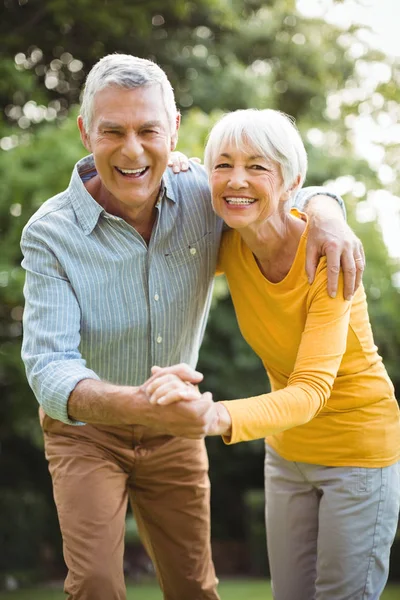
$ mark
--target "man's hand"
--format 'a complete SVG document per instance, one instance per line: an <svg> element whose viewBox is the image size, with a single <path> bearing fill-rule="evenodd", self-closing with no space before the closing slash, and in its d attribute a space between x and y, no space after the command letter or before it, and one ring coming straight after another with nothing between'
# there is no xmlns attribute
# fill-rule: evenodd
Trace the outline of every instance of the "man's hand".
<svg viewBox="0 0 400 600"><path fill-rule="evenodd" d="M200 373L192 369L187 365L181 364L170 367L162 368L156 366L152 367L152 376L142 387L149 399L150 403L165 407L176 405L182 409L192 421L189 425L180 424L182 433L173 435L179 435L183 437L188 437L192 427L200 427L201 437L207 435L231 435L231 418L229 412L221 402L213 403L211 393L201 394L196 387L189 383L187 378L191 379L194 383L200 381L199 377ZM211 400L211 404L206 412L197 413L201 405L201 400ZM185 403L190 403L189 412L181 405ZM182 375L187 380L181 379Z"/></svg>
<svg viewBox="0 0 400 600"><path fill-rule="evenodd" d="M324 195L324 201L329 203L329 209L325 210L326 204L324 203L324 208L321 212L321 199L319 205L313 203L316 197L310 200L307 210L310 220L306 262L306 273L311 284L314 279L320 257L325 255L327 259L328 279L328 292L331 297L335 297L337 292L339 271L343 268L344 280L344 296L349 301L360 284L365 266L365 257L362 244L345 221L336 200Z"/></svg>
<svg viewBox="0 0 400 600"><path fill-rule="evenodd" d="M171 167L173 172L176 173L187 171L189 168L189 160L201 164L201 159L197 157L191 157L190 159L184 154L178 151L173 151L175 152L171 152L170 157L168 162L168 166Z"/></svg>
<svg viewBox="0 0 400 600"><path fill-rule="evenodd" d="M163 368L155 366L152 369L152 375L140 388L147 398L152 407L148 414L149 420L147 425L170 435L195 439L204 438L209 428L210 422L214 422L214 404L211 393L201 394L193 384L199 383L203 378L202 374L183 363Z"/></svg>

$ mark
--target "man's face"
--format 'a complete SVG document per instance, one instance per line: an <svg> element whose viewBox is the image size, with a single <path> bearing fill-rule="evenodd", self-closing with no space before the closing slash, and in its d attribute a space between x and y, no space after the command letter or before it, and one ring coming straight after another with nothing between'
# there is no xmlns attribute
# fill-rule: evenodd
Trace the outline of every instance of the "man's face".
<svg viewBox="0 0 400 600"><path fill-rule="evenodd" d="M171 150L175 149L179 120L172 134L159 85L127 89L110 86L98 92L94 99L92 120L90 129L87 133L79 116L78 123L84 145L93 154L95 163L102 185L111 196L110 200L122 213L126 212L133 218L143 216L154 207L159 192L161 180L166 167Z"/></svg>

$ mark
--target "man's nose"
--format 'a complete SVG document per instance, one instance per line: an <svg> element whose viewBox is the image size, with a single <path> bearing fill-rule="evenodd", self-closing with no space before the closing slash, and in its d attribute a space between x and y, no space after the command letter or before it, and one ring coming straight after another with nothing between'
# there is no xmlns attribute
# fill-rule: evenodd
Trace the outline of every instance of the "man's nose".
<svg viewBox="0 0 400 600"><path fill-rule="evenodd" d="M129 158L136 158L143 153L143 148L139 138L136 134L130 133L125 137L122 152L125 155Z"/></svg>

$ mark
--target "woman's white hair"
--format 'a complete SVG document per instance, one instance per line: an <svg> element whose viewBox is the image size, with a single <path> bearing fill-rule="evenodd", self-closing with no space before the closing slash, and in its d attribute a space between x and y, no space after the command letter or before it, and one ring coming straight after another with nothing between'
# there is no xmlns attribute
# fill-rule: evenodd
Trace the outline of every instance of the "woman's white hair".
<svg viewBox="0 0 400 600"><path fill-rule="evenodd" d="M175 131L177 112L173 89L164 71L155 62L130 55L116 53L105 56L96 63L88 74L83 92L80 112L86 132L90 129L93 113L93 104L96 93L109 86L115 86L127 89L132 89L144 86L159 85L170 125L171 133Z"/></svg>
<svg viewBox="0 0 400 600"><path fill-rule="evenodd" d="M216 160L225 145L230 145L251 155L261 156L279 163L286 190L290 190L295 182L298 175L300 175L300 182L296 189L300 188L304 181L307 169L307 155L300 135L292 119L287 115L279 111L271 109L258 110L254 109L247 109L230 112L224 115L213 127L210 132L205 149L204 164L207 171L210 176Z"/></svg>

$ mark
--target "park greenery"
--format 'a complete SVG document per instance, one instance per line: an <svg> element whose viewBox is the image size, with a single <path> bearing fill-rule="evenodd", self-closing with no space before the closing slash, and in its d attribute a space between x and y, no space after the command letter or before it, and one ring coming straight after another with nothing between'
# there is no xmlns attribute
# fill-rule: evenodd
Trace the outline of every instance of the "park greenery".
<svg viewBox="0 0 400 600"><path fill-rule="evenodd" d="M104 53L125 52L155 60L165 69L174 87L182 121L178 149L191 156L201 156L208 130L222 112L246 107L277 108L293 116L305 140L310 164L306 185L317 185L345 178L347 185L345 196L349 222L364 243L367 265L364 280L376 342L400 398L400 292L396 284L400 263L389 256L377 220L357 218L368 203L368 193L383 187L376 170L355 153L351 125L362 113L392 121L399 111L400 64L368 46L361 26L344 31L322 20L305 18L297 11L295 0L198 0L190 2L182 0L75 0L4 0L0 9L0 99L4 110L0 117L0 400L0 455L2 479L0 501L0 541L7 550L0 555L0 576L4 579L11 574L20 581L42 579L62 563L60 540L37 416L37 404L27 384L20 358L24 281L19 244L22 227L43 201L67 187L73 164L85 154L76 126L80 88L89 69ZM219 438L208 440L212 486L213 540L224 544L219 568L229 570L230 544L245 544L249 554L241 567L249 573L263 573L265 559L262 527L263 441L226 448ZM269 388L262 366L239 334L225 281L217 278L213 306L198 365L205 375L204 389L210 389L216 399L228 399L258 394ZM390 75L363 94L362 73L382 64ZM382 144L383 162L395 170L400 159L393 146ZM400 182L395 180L385 188L395 194L400 194ZM400 579L399 560L391 575Z"/></svg>
<svg viewBox="0 0 400 600"><path fill-rule="evenodd" d="M229 581L221 581L219 588L219 592L222 600L242 600L247 597L253 600L272 600L272 593L270 585L264 580L253 580ZM127 593L127 600L135 600L140 597L141 600L162 600L162 595L158 587L155 583L143 583L132 586L128 586ZM12 594L13 600L62 600L66 596L59 590L48 590L41 588L19 591ZM397 600L399 591L397 586L387 586L380 600ZM0 594L0 600L6 600L10 598L10 594Z"/></svg>
<svg viewBox="0 0 400 600"><path fill-rule="evenodd" d="M246 598L253 600L272 600L272 593L270 585L264 580L250 579L237 581L235 580L226 581L222 580L219 586L219 593L222 600L242 600ZM133 586L128 585L127 592L127 600L135 600L139 598L142 600L162 600L162 594L158 587L155 583L137 583ZM61 590L38 588L30 589L12 593L12 600L61 600L65 597ZM397 586L387 586L380 600L397 600L399 591ZM10 598L10 594L0 594L0 600L6 600Z"/></svg>

